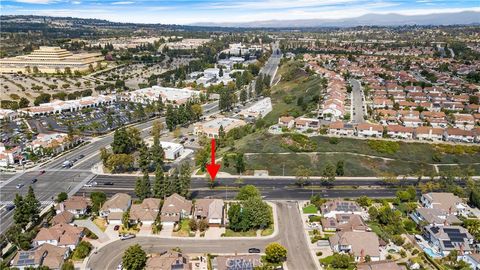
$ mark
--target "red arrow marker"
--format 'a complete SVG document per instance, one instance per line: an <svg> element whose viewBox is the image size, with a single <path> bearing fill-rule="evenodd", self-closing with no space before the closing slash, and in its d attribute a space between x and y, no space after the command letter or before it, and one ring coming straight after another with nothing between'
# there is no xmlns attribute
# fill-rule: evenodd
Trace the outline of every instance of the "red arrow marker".
<svg viewBox="0 0 480 270"><path fill-rule="evenodd" d="M215 140L216 139L212 138L211 143L211 163L206 165L206 168L211 177L211 181L215 181L214 180L220 168L220 164L215 164Z"/></svg>

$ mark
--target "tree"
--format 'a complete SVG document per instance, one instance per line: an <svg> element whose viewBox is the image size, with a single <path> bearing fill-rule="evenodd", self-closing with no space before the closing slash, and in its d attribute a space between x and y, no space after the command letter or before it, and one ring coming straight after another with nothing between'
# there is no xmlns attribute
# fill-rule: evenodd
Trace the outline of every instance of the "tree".
<svg viewBox="0 0 480 270"><path fill-rule="evenodd" d="M93 192L90 194L90 198L92 202L92 212L97 213L99 210L106 200L106 194L103 192Z"/></svg>
<svg viewBox="0 0 480 270"><path fill-rule="evenodd" d="M237 153L236 155L234 167L235 167L238 174L240 174L244 172L245 170L245 166L246 166L244 158L244 154L242 153Z"/></svg>
<svg viewBox="0 0 480 270"><path fill-rule="evenodd" d="M106 167L112 171L113 173L118 172L122 172L130 170L133 166L133 164L134 160L132 155L126 154L113 154L108 157L106 164Z"/></svg>
<svg viewBox="0 0 480 270"><path fill-rule="evenodd" d="M276 242L275 242L268 244L265 250L266 258L267 261L273 263L277 264L282 262L286 260L287 254L287 249L283 246Z"/></svg>
<svg viewBox="0 0 480 270"><path fill-rule="evenodd" d="M122 218L122 224L124 228L128 230L130 227L130 207L128 210L123 213Z"/></svg>
<svg viewBox="0 0 480 270"><path fill-rule="evenodd" d="M144 172L144 173L143 177L138 177L136 181L135 188L135 192L137 196L140 200L150 197L151 194L150 181L149 177L148 172Z"/></svg>
<svg viewBox="0 0 480 270"><path fill-rule="evenodd" d="M165 118L166 124L169 131L173 131L175 128L178 122L177 115L174 111L174 109L172 105L170 104L168 104Z"/></svg>
<svg viewBox="0 0 480 270"><path fill-rule="evenodd" d="M208 226L208 221L205 219L201 219L198 223L198 229L202 232L203 232L207 229L209 225Z"/></svg>
<svg viewBox="0 0 480 270"><path fill-rule="evenodd" d="M164 162L163 162L165 154L160 142L159 136L155 135L153 138L153 144L150 150L150 154L152 162L155 167L159 166L163 166Z"/></svg>
<svg viewBox="0 0 480 270"><path fill-rule="evenodd" d="M73 262L69 260L65 262L62 266L61 270L73 270L75 269L74 266Z"/></svg>
<svg viewBox="0 0 480 270"><path fill-rule="evenodd" d="M336 175L339 176L343 176L344 174L344 162L343 160L339 160L336 165Z"/></svg>
<svg viewBox="0 0 480 270"><path fill-rule="evenodd" d="M311 173L311 170L302 165L300 165L296 170L296 185L302 187L307 183L309 182Z"/></svg>
<svg viewBox="0 0 480 270"><path fill-rule="evenodd" d="M159 120L154 120L153 123L152 128L150 134L153 137L157 136L159 137L161 136L161 132L164 128L163 123Z"/></svg>
<svg viewBox="0 0 480 270"><path fill-rule="evenodd" d="M139 154L138 165L140 169L143 172L147 172L148 174L150 162L150 157L148 149L146 145L144 144L142 144L141 148L140 146Z"/></svg>
<svg viewBox="0 0 480 270"><path fill-rule="evenodd" d="M59 203L64 201L68 198L68 194L65 192L60 192L57 196L56 202Z"/></svg>
<svg viewBox="0 0 480 270"><path fill-rule="evenodd" d="M116 154L128 154L132 152L132 147L131 142L128 136L127 132L125 128L119 128L114 132L114 136L113 141L111 145L113 153Z"/></svg>
<svg viewBox="0 0 480 270"><path fill-rule="evenodd" d="M245 185L240 188L238 193L236 197L237 200L246 200L250 198L260 198L261 196L261 194L259 190L255 186L251 185Z"/></svg>
<svg viewBox="0 0 480 270"><path fill-rule="evenodd" d="M91 243L85 241L81 241L75 249L73 255L73 257L77 258L82 259L86 258L89 254L93 247Z"/></svg>
<svg viewBox="0 0 480 270"><path fill-rule="evenodd" d="M23 108L28 107L30 102L27 98L23 97L21 97L18 103L19 108Z"/></svg>
<svg viewBox="0 0 480 270"><path fill-rule="evenodd" d="M29 220L34 223L37 223L39 219L40 210L40 206L41 206L40 202L36 199L34 191L31 185L29 188L27 194L24 199L25 204L27 208L27 212L29 216Z"/></svg>
<svg viewBox="0 0 480 270"><path fill-rule="evenodd" d="M329 163L327 163L327 164L324 168L322 174L322 182L327 183L331 183L334 181L335 181L336 172L336 168L333 164Z"/></svg>
<svg viewBox="0 0 480 270"><path fill-rule="evenodd" d="M247 101L248 95L246 89L242 89L240 93L240 100L243 104L244 103Z"/></svg>
<svg viewBox="0 0 480 270"><path fill-rule="evenodd" d="M22 229L25 228L28 223L30 218L27 206L22 196L18 194L16 194L14 200L15 209L13 217L14 223L14 224L19 225Z"/></svg>
<svg viewBox="0 0 480 270"><path fill-rule="evenodd" d="M195 218L191 218L189 221L189 226L191 231L197 231L198 227L198 224Z"/></svg>
<svg viewBox="0 0 480 270"><path fill-rule="evenodd" d="M177 190L178 194L179 194L185 197L186 196L187 196L189 188L190 188L191 180L191 175L192 171L190 165L187 163L181 164L179 181L180 185L181 185L179 190Z"/></svg>
<svg viewBox="0 0 480 270"><path fill-rule="evenodd" d="M140 270L144 269L147 260L147 256L145 252L138 243L134 245L130 246L125 252L122 258L122 262L123 268L130 270Z"/></svg>
<svg viewBox="0 0 480 270"><path fill-rule="evenodd" d="M333 258L331 264L332 267L335 268L345 269L349 267L352 262L353 264L353 259L351 255L347 254L334 253L332 256L333 256Z"/></svg>
<svg viewBox="0 0 480 270"><path fill-rule="evenodd" d="M167 180L165 177L163 170L161 166L157 165L155 172L155 180L153 188L153 196L156 198L164 198L166 195L167 189L168 187Z"/></svg>

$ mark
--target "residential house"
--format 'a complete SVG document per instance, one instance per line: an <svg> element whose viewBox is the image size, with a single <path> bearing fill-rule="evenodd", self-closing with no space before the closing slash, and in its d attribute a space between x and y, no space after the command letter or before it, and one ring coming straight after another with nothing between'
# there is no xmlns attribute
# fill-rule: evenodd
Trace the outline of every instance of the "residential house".
<svg viewBox="0 0 480 270"><path fill-rule="evenodd" d="M55 207L56 211L57 214L62 212L64 211L68 211L72 213L76 218L78 218L87 214L88 209L91 204L91 202L90 198L82 196L72 196L66 200L57 204Z"/></svg>
<svg viewBox="0 0 480 270"><path fill-rule="evenodd" d="M224 224L224 201L220 199L199 199L195 201L194 213L194 217L198 219L206 219L209 225L214 227L223 226Z"/></svg>
<svg viewBox="0 0 480 270"><path fill-rule="evenodd" d="M424 126L420 126L422 127L417 127L415 130L415 135L416 139L420 140L435 141L442 141L443 139L444 133L444 129L440 128L436 128Z"/></svg>
<svg viewBox="0 0 480 270"><path fill-rule="evenodd" d="M41 228L36 236L33 241L33 246L37 247L46 244L50 244L56 246L69 248L70 250L74 250L83 236L84 227L78 227L67 224L58 224L48 228Z"/></svg>
<svg viewBox="0 0 480 270"><path fill-rule="evenodd" d="M460 226L441 226L429 225L424 227L424 235L427 240L444 256L447 256L451 251L455 250L459 250L465 254L469 254L473 249L473 245L474 239L472 235L468 231L468 230Z"/></svg>
<svg viewBox="0 0 480 270"><path fill-rule="evenodd" d="M295 118L291 116L283 116L278 119L278 126L283 127L289 128L290 129L294 127L295 122L294 120Z"/></svg>
<svg viewBox="0 0 480 270"><path fill-rule="evenodd" d="M162 254L155 254L149 257L147 260L145 268L147 270L189 270L191 269L188 262L188 259L178 252L173 251L169 251Z"/></svg>
<svg viewBox="0 0 480 270"><path fill-rule="evenodd" d="M470 114L454 114L454 126L457 128L465 130L471 130L474 128L475 124L475 118Z"/></svg>
<svg viewBox="0 0 480 270"><path fill-rule="evenodd" d="M65 260L69 255L69 249L65 247L58 247L54 245L48 244L43 244L39 246L27 251L19 251L15 256L12 262L11 267L17 268L21 270L25 269L38 268L41 266L46 267L53 270L60 270Z"/></svg>
<svg viewBox="0 0 480 270"><path fill-rule="evenodd" d="M369 230L368 226L365 223L363 219L360 215L354 214L336 214L335 217L325 218L321 218L322 229L325 231L365 231Z"/></svg>
<svg viewBox="0 0 480 270"><path fill-rule="evenodd" d="M394 104L392 100L384 98L377 98L373 100L373 108L376 109L385 108L389 108L393 107Z"/></svg>
<svg viewBox="0 0 480 270"><path fill-rule="evenodd" d="M462 199L452 193L440 192L431 192L429 193L423 194L420 200L421 205L426 208L430 208L439 209L449 214L459 215L465 213L468 206L464 203Z"/></svg>
<svg viewBox="0 0 480 270"><path fill-rule="evenodd" d="M470 265L471 269L476 270L480 270L480 253L469 253L471 254L462 255L459 259L463 260L464 261Z"/></svg>
<svg viewBox="0 0 480 270"><path fill-rule="evenodd" d="M413 128L409 127L406 127L398 125L390 125L386 127L387 131L387 135L392 138L401 139L407 139L409 140L413 138L413 132L414 132Z"/></svg>
<svg viewBox="0 0 480 270"><path fill-rule="evenodd" d="M192 212L192 202L179 195L175 193L165 199L163 206L161 210L161 219L162 225L173 225L177 223L184 218L189 218Z"/></svg>
<svg viewBox="0 0 480 270"><path fill-rule="evenodd" d="M411 215L410 213L411 218L420 226L430 224L437 226L440 226L456 224L460 224L461 222L454 214L450 214L442 209L434 208L428 208L422 207L416 209Z"/></svg>
<svg viewBox="0 0 480 270"><path fill-rule="evenodd" d="M363 209L354 201L347 201L336 199L334 200L328 201L323 204L322 204L320 209L322 214L325 218L332 218L336 217L337 214L356 214L360 215L363 213Z"/></svg>
<svg viewBox="0 0 480 270"><path fill-rule="evenodd" d="M360 137L382 137L383 131L383 127L380 125L376 124L364 123L360 123L357 127L357 135Z"/></svg>
<svg viewBox="0 0 480 270"><path fill-rule="evenodd" d="M257 267L262 266L262 262L260 254L249 254L247 255L219 255L212 259L212 270L252 270Z"/></svg>
<svg viewBox="0 0 480 270"><path fill-rule="evenodd" d="M310 129L313 130L317 130L319 127L319 120L314 118L311 118L299 117L295 119L295 127L298 131L302 131L302 132L306 131Z"/></svg>
<svg viewBox="0 0 480 270"><path fill-rule="evenodd" d="M378 236L373 232L361 232L347 231L337 232L337 233L329 238L330 245L333 251L335 252L351 254L354 258L355 262L359 262L364 260L367 255L370 256L371 261L377 261L381 260L380 251L380 244Z"/></svg>
<svg viewBox="0 0 480 270"><path fill-rule="evenodd" d="M114 224L118 225L122 223L122 219L124 212L128 211L131 206L132 201L131 196L125 193L117 193L113 196L103 204L99 212L100 216L105 218L109 224Z"/></svg>
<svg viewBox="0 0 480 270"><path fill-rule="evenodd" d="M328 130L328 134L332 135L343 136L353 136L355 131L352 125L346 124L345 123L341 121L337 121L330 124Z"/></svg>
<svg viewBox="0 0 480 270"><path fill-rule="evenodd" d="M475 135L473 131L469 130L465 130L457 128L447 128L446 130L445 139L448 141L454 142L458 142L473 143L475 139Z"/></svg>
<svg viewBox="0 0 480 270"><path fill-rule="evenodd" d="M74 219L74 215L70 212L68 211L64 211L57 214L52 218L51 223L52 225L63 224L68 224L72 223Z"/></svg>
<svg viewBox="0 0 480 270"><path fill-rule="evenodd" d="M143 200L141 204L132 204L130 208L130 222L135 223L142 223L142 225L152 225L155 221L160 212L160 206L161 200L154 198L148 198Z"/></svg>

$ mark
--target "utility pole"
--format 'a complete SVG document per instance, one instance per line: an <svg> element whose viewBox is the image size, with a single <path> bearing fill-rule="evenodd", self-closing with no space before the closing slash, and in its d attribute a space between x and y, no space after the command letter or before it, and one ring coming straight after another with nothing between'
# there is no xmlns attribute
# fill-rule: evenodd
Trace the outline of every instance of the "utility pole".
<svg viewBox="0 0 480 270"><path fill-rule="evenodd" d="M285 176L285 164L283 161L282 166L282 175Z"/></svg>

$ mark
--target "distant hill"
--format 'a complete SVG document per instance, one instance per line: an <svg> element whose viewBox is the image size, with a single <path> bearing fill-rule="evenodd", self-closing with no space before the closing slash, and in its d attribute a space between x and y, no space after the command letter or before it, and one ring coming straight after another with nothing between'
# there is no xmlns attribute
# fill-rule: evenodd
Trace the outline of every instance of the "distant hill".
<svg viewBox="0 0 480 270"><path fill-rule="evenodd" d="M254 21L250 22L231 23L227 22L222 23L204 22L193 23L192 26L219 27L231 27L254 28L293 28L316 27L342 27L365 26L388 26L411 25L457 25L480 24L480 12L472 11L465 11L454 13L439 13L424 15L414 15L410 16L393 13L387 14L366 14L358 17L341 19L323 19L285 20Z"/></svg>

